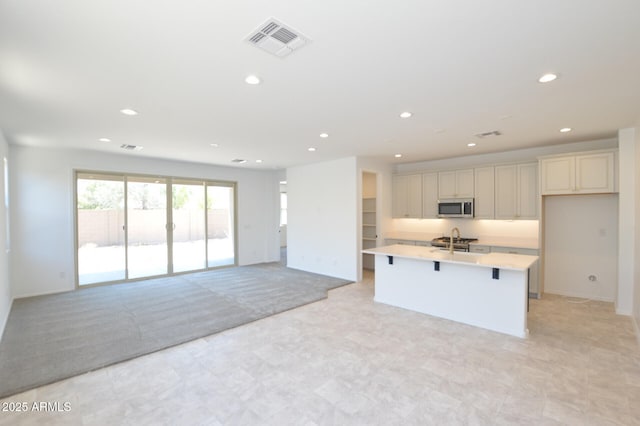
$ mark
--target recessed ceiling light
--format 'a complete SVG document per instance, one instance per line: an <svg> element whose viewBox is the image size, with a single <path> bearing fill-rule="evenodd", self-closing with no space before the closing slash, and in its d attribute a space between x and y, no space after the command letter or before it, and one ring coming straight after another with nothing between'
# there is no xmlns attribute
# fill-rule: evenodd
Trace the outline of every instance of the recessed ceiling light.
<svg viewBox="0 0 640 426"><path fill-rule="evenodd" d="M111 139L107 138L100 138L99 141L102 142L111 142Z"/></svg>
<svg viewBox="0 0 640 426"><path fill-rule="evenodd" d="M329 134L327 133L321 133L319 136L322 138L328 138L329 136Z"/></svg>
<svg viewBox="0 0 640 426"><path fill-rule="evenodd" d="M220 147L219 146L219 144L215 143L210 143L210 146L216 148Z"/></svg>
<svg viewBox="0 0 640 426"><path fill-rule="evenodd" d="M308 151L312 152L316 151L316 148L314 147L310 147L309 146Z"/></svg>
<svg viewBox="0 0 640 426"><path fill-rule="evenodd" d="M400 115L401 118L408 118L412 116L412 113L407 111L403 112Z"/></svg>
<svg viewBox="0 0 640 426"><path fill-rule="evenodd" d="M543 75L537 80L541 83L547 83L555 80L556 78L557 80L557 75L552 73L548 73Z"/></svg>
<svg viewBox="0 0 640 426"><path fill-rule="evenodd" d="M565 133L572 131L572 128L566 127L561 129L560 128L560 132Z"/></svg>
<svg viewBox="0 0 640 426"><path fill-rule="evenodd" d="M260 78L255 75L250 75L245 78L245 82L250 85L257 85L261 83L261 82Z"/></svg>
<svg viewBox="0 0 640 426"><path fill-rule="evenodd" d="M125 115L133 116L138 115L138 112L134 110L129 108L124 108L126 109L121 109L120 112Z"/></svg>
<svg viewBox="0 0 640 426"><path fill-rule="evenodd" d="M402 156L402 154L395 154L394 157L397 158L401 158Z"/></svg>
<svg viewBox="0 0 640 426"><path fill-rule="evenodd" d="M287 181L285 180L281 181L278 182L281 184L287 184Z"/></svg>
<svg viewBox="0 0 640 426"><path fill-rule="evenodd" d="M254 161L257 163L261 163L264 161L260 159L258 159Z"/></svg>
<svg viewBox="0 0 640 426"><path fill-rule="evenodd" d="M468 143L467 146L470 147L475 147L476 145L476 143Z"/></svg>

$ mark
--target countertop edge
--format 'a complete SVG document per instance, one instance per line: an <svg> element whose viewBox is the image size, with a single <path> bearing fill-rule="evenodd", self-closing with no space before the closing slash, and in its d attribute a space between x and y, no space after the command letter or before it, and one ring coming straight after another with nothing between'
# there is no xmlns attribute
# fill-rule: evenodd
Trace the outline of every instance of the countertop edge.
<svg viewBox="0 0 640 426"><path fill-rule="evenodd" d="M476 254L471 254L479 259L484 259L487 263L478 263L453 259L448 252L439 250L434 252L432 247L394 245L378 247L373 249L362 250L362 253L376 255L391 256L410 259L474 266L519 271L523 271L528 269L538 260L538 256L500 253ZM515 265L507 263L499 262L500 259L511 259L521 261L525 261L525 264ZM458 252L453 254L459 256L464 254Z"/></svg>

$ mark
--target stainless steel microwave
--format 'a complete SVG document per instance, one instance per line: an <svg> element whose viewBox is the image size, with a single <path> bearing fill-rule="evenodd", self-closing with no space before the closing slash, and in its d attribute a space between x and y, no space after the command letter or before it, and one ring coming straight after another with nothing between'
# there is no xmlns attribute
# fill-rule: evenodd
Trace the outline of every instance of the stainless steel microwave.
<svg viewBox="0 0 640 426"><path fill-rule="evenodd" d="M442 200L438 200L438 217L445 218L474 218L474 199L444 199Z"/></svg>

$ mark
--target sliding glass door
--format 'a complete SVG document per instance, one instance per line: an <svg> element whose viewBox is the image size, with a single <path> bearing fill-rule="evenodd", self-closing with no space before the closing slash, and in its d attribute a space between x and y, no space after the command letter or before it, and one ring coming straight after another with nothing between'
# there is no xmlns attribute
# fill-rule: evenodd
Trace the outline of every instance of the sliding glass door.
<svg viewBox="0 0 640 426"><path fill-rule="evenodd" d="M173 255L173 272L181 272L202 269L206 268L205 225L205 184L201 181L194 181L174 180L172 186L172 221L173 237L172 241Z"/></svg>
<svg viewBox="0 0 640 426"><path fill-rule="evenodd" d="M167 184L166 179L153 177L127 177L127 240L128 278L137 278L168 274L168 252L167 237L169 230L167 216Z"/></svg>
<svg viewBox="0 0 640 426"><path fill-rule="evenodd" d="M231 265L236 264L235 217L235 183L165 177L76 172L77 281L79 285L83 285L143 278Z"/></svg>
<svg viewBox="0 0 640 426"><path fill-rule="evenodd" d="M78 280L80 285L90 284L107 281L118 281L126 278L126 256L124 223L125 185L124 176L98 174L94 173L78 173L76 181L77 193L77 258Z"/></svg>
<svg viewBox="0 0 640 426"><path fill-rule="evenodd" d="M207 184L207 267L214 267L235 264L235 229L234 222L235 214L234 187L230 185L225 186L220 184Z"/></svg>

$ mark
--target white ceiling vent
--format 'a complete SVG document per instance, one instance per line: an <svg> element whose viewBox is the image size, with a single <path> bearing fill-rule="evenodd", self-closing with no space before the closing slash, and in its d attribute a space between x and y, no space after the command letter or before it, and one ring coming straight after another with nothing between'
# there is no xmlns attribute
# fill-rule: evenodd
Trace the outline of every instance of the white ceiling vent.
<svg viewBox="0 0 640 426"><path fill-rule="evenodd" d="M478 138L483 138L487 137L500 136L502 133L499 131L495 130L495 131L486 132L477 134L475 136Z"/></svg>
<svg viewBox="0 0 640 426"><path fill-rule="evenodd" d="M237 158L230 161L233 163L240 164L246 163L248 161L245 159L241 159Z"/></svg>
<svg viewBox="0 0 640 426"><path fill-rule="evenodd" d="M123 144L119 147L126 150L141 150L144 148L141 146L139 146L127 144Z"/></svg>
<svg viewBox="0 0 640 426"><path fill-rule="evenodd" d="M295 50L310 42L309 38L303 35L299 32L275 19L271 18L265 22L249 34L245 39L249 43L279 57L287 56Z"/></svg>

